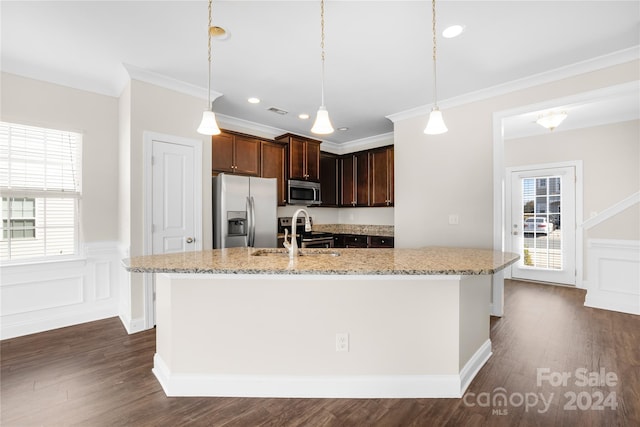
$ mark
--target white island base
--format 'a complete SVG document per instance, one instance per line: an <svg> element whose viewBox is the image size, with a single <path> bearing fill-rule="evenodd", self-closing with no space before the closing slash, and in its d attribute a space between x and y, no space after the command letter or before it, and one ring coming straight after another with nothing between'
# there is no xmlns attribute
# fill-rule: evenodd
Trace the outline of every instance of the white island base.
<svg viewBox="0 0 640 427"><path fill-rule="evenodd" d="M461 397L471 381L491 355L490 326L491 275L296 275L260 274L186 274L156 273L157 347L153 371L168 396L305 397L360 398L416 398ZM336 351L336 334L348 334L348 351Z"/></svg>

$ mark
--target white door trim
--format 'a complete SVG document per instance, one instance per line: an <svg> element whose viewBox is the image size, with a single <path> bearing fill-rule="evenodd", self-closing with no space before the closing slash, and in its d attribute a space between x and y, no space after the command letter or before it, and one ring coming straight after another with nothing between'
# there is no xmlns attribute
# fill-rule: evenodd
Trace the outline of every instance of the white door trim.
<svg viewBox="0 0 640 427"><path fill-rule="evenodd" d="M152 196L153 184L152 161L153 145L154 141L187 146L194 150L194 178L195 232L195 245L194 250L202 250L203 239L202 232L202 161L203 144L201 140L188 138L149 131L143 131L143 175L144 179L143 200L143 216L144 220L143 231L143 255L151 255L153 251L153 242L152 229L153 221ZM143 272L145 329L153 328L155 322L154 303L153 274Z"/></svg>
<svg viewBox="0 0 640 427"><path fill-rule="evenodd" d="M575 251L576 287L583 288L583 259L584 255L583 240L583 230L581 226L583 217L583 164L582 160L558 162L543 164L526 165L506 168L505 173L505 177L510 177L513 172L527 172L536 170L570 168L574 168L576 180L575 185ZM511 179L505 179L505 214L504 216L505 224L510 224L513 222L511 216L511 194L512 188ZM512 240L508 234L505 239L505 251L513 253ZM505 278L511 278L511 267L505 270Z"/></svg>

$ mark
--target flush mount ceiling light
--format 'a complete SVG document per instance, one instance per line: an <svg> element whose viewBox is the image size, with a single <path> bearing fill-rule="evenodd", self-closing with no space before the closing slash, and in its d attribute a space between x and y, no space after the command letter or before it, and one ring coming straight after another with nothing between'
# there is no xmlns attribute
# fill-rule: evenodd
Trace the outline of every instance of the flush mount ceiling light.
<svg viewBox="0 0 640 427"><path fill-rule="evenodd" d="M253 104L257 104L261 102L262 101L258 98L254 97L251 97L247 99L248 102Z"/></svg>
<svg viewBox="0 0 640 427"><path fill-rule="evenodd" d="M549 130L552 131L569 115L563 111L561 112L551 112L544 114L540 115L536 121L536 123Z"/></svg>
<svg viewBox="0 0 640 427"><path fill-rule="evenodd" d="M319 134L331 134L334 130L330 121L328 112L326 109L324 99L324 65L325 61L324 34L324 0L321 0L321 62L322 66L321 75L321 105L318 110L316 119L311 130L312 133Z"/></svg>
<svg viewBox="0 0 640 427"><path fill-rule="evenodd" d="M442 35L445 38L453 38L459 36L464 30L464 26L460 25L453 25L448 27L443 30Z"/></svg>
<svg viewBox="0 0 640 427"><path fill-rule="evenodd" d="M437 84L436 61L436 13L435 0L432 0L432 25L433 47L433 52L432 56L433 60L433 73L434 101L434 105L430 114L428 122L424 131L425 134L432 135L442 134L448 131L443 119L442 113L439 109L437 102Z"/></svg>
<svg viewBox="0 0 640 427"><path fill-rule="evenodd" d="M226 32L223 28L214 26L212 26L212 0L209 0L208 5L208 26L207 30L208 42L208 88L207 93L208 97L207 110L203 111L202 120L197 130L198 133L205 135L217 135L221 133L216 121L215 113L213 111L213 104L211 100L211 41L212 37L223 37Z"/></svg>
<svg viewBox="0 0 640 427"><path fill-rule="evenodd" d="M298 118L304 120L306 120L310 118L309 114L303 113L302 113L298 115Z"/></svg>

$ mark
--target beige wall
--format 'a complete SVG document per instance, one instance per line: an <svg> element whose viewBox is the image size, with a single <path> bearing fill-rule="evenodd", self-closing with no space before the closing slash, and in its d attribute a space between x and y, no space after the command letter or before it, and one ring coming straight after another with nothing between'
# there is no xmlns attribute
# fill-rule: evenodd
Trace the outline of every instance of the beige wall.
<svg viewBox="0 0 640 427"><path fill-rule="evenodd" d="M83 194L80 203L82 242L118 241L118 99L111 97L92 93L2 72L1 77L1 120L28 125L79 132L83 134L82 157L83 178L82 183Z"/></svg>
<svg viewBox="0 0 640 427"><path fill-rule="evenodd" d="M395 241L397 247L416 247L430 245L493 247L493 113L636 80L640 72L640 60L627 63L456 107L444 109L443 113L449 129L448 134L429 136L422 133L427 121L427 115L395 121ZM459 225L448 225L449 214L459 214Z"/></svg>

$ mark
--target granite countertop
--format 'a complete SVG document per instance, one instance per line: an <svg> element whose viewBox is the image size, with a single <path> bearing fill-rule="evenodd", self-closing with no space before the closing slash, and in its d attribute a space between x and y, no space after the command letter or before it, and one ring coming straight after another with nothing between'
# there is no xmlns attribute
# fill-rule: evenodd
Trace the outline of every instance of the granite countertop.
<svg viewBox="0 0 640 427"><path fill-rule="evenodd" d="M373 225L351 224L313 224L313 230L316 231L329 232L335 234L346 234L367 235L387 237L394 237L394 225Z"/></svg>
<svg viewBox="0 0 640 427"><path fill-rule="evenodd" d="M300 249L308 255L299 256L290 262L288 255L281 249L235 248L135 257L123 261L126 269L132 272L219 274L273 274L288 275L301 274L317 275L321 274L332 275L475 275L492 274L501 270L513 263L520 257L516 254L483 249L443 247L427 247L418 249ZM261 256L252 255L258 251L263 251Z"/></svg>

